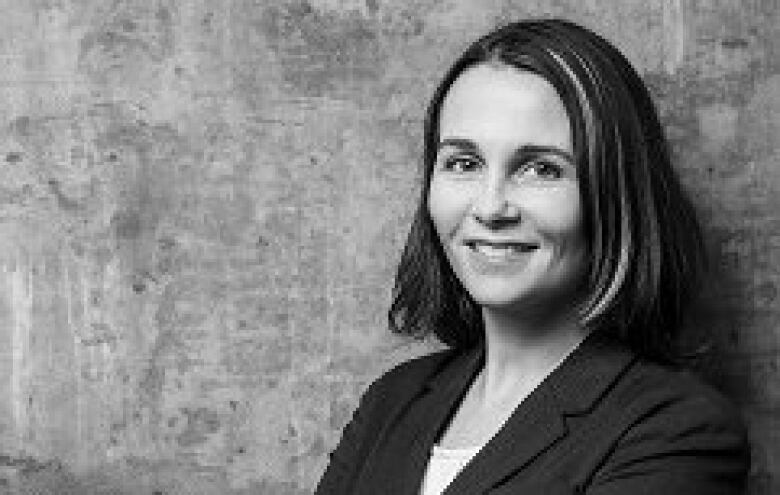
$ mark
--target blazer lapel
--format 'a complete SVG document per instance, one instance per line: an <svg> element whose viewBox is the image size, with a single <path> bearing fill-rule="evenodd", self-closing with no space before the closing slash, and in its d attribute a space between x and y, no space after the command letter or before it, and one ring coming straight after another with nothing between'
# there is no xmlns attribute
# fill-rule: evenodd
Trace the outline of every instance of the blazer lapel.
<svg viewBox="0 0 780 495"><path fill-rule="evenodd" d="M556 398L551 388L540 385L515 411L500 430L457 476L445 491L445 495L468 495L481 494L522 468L566 434L566 426L558 408Z"/></svg>
<svg viewBox="0 0 780 495"><path fill-rule="evenodd" d="M418 493L431 448L438 436L438 430L445 424L454 405L470 383L482 362L483 354L478 347L458 355L442 369L431 376L417 377L398 392L400 398L387 413L383 429L377 440L376 445L366 460L366 467L356 484L354 493L405 495L414 495Z"/></svg>
<svg viewBox="0 0 780 495"><path fill-rule="evenodd" d="M499 431L457 476L445 491L444 495L471 495L483 493L519 471L565 436L568 430L565 417L587 411L602 396L633 360L633 353L600 332L593 332L521 403Z"/></svg>

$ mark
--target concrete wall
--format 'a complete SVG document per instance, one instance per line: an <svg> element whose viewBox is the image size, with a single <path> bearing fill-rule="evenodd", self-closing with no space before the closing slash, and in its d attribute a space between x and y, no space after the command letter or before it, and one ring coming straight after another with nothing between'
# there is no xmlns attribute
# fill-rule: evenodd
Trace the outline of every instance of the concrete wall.
<svg viewBox="0 0 780 495"><path fill-rule="evenodd" d="M71 494L300 494L310 492L366 383L395 363L436 346L387 336L385 318L392 279L416 196L422 110L437 78L469 40L498 23L530 15L562 15L596 29L614 41L641 70L656 96L684 178L701 210L716 268L696 329L715 337L717 355L702 366L710 378L741 404L751 428L755 461L751 475L751 494L780 493L780 311L778 307L780 228L780 3L770 0L448 0L0 0L0 170L0 405L0 493Z"/></svg>

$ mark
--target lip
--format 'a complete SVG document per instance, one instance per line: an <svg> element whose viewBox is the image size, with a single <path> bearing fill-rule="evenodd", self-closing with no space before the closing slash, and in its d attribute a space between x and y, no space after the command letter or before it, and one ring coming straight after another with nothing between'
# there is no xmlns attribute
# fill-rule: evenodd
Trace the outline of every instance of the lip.
<svg viewBox="0 0 780 495"><path fill-rule="evenodd" d="M539 244L530 242L503 239L499 241L494 239L469 239L462 242L465 253L465 260L472 269L479 273L494 276L509 276L523 271L530 261L535 251L539 248ZM509 245L515 245L526 246L518 250L513 249L503 256L489 256L475 247L479 244L505 247Z"/></svg>
<svg viewBox="0 0 780 495"><path fill-rule="evenodd" d="M526 241L514 239L498 238L465 238L463 244L473 250L478 244L501 247L513 246L514 247L519 247L525 251L531 251L538 248L539 244L535 242Z"/></svg>

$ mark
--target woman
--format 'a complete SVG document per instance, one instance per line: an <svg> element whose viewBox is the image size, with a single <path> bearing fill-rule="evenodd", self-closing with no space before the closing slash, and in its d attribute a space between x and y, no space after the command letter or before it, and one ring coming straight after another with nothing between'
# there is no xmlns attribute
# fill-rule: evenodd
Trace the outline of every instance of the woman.
<svg viewBox="0 0 780 495"><path fill-rule="evenodd" d="M696 218L671 167L667 145L648 91L624 57L605 40L578 25L559 20L529 20L502 27L472 44L448 71L430 103L425 126L424 175L420 203L398 271L390 317L391 329L416 336L431 331L451 349L403 363L372 383L347 427L316 492L320 494L479 494L483 493L694 494L733 494L741 491L749 462L744 428L735 409L722 396L674 364L675 341L684 310L695 289L703 264L703 250Z"/></svg>

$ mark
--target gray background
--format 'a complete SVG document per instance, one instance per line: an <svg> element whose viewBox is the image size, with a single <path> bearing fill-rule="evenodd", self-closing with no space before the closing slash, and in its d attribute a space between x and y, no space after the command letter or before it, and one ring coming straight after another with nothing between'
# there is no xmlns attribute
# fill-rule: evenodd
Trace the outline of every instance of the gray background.
<svg viewBox="0 0 780 495"><path fill-rule="evenodd" d="M589 26L612 40L637 66L655 95L683 178L702 216L715 269L693 330L714 337L716 354L701 366L710 379L739 403L750 426L754 455L750 494L780 493L780 312L778 308L780 175L780 5L775 1L599 0L517 1L355 0L181 0L0 0L0 169L0 468L0 492L48 494L298 494L311 492L365 384L395 363L437 347L387 335L385 317L392 279L416 198L423 109L438 77L469 41L497 24L531 15L561 15Z"/></svg>

